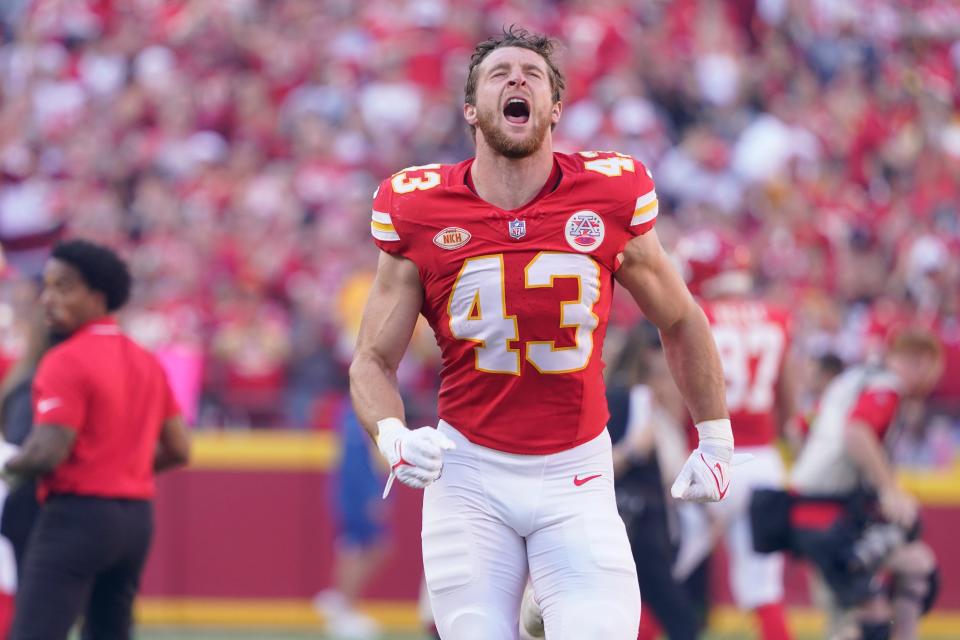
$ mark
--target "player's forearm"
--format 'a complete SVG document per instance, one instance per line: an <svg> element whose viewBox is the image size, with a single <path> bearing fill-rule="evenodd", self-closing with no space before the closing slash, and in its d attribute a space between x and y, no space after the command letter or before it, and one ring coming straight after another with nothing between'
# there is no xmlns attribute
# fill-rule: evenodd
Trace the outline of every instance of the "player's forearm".
<svg viewBox="0 0 960 640"><path fill-rule="evenodd" d="M705 316L700 308L692 304L690 309L678 320L669 326L661 329L661 336L668 365L690 413L695 423L728 417L725 401L725 385L721 363Z"/></svg>
<svg viewBox="0 0 960 640"><path fill-rule="evenodd" d="M67 458L75 440L76 432L67 428L53 425L36 425L19 452L5 464L5 471L22 476L33 476L46 474L52 471Z"/></svg>
<svg viewBox="0 0 960 640"><path fill-rule="evenodd" d="M53 470L56 466L51 458L46 456L39 456L32 453L22 453L11 459L4 467L4 471L20 476L31 477L48 473Z"/></svg>
<svg viewBox="0 0 960 640"><path fill-rule="evenodd" d="M375 440L378 433L377 421L391 417L404 419L404 408L397 381L396 370L388 366L381 360L369 353L356 353L349 372L351 401L360 423Z"/></svg>
<svg viewBox="0 0 960 640"><path fill-rule="evenodd" d="M9 460L4 469L11 473L23 476L31 476L42 475L51 472L59 463L61 459L56 453L50 450L45 450L35 446L29 446L29 440L21 452Z"/></svg>
<svg viewBox="0 0 960 640"><path fill-rule="evenodd" d="M887 460L886 454L880 442L869 427L858 422L853 422L847 426L845 433L846 453L863 474L869 484L879 493L896 485L896 480L894 472Z"/></svg>

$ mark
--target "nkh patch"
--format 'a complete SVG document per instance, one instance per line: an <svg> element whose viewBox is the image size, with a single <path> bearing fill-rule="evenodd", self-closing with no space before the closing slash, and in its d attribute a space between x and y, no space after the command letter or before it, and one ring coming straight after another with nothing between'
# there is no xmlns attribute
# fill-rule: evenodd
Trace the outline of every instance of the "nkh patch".
<svg viewBox="0 0 960 640"><path fill-rule="evenodd" d="M597 213L587 210L574 213L566 223L564 231L565 237L569 245L578 252L587 253L596 249L603 241L605 233L603 220Z"/></svg>
<svg viewBox="0 0 960 640"><path fill-rule="evenodd" d="M458 227L446 227L434 236L433 241L435 245L443 249L452 250L462 247L471 239L471 234L465 229Z"/></svg>
<svg viewBox="0 0 960 640"><path fill-rule="evenodd" d="M511 238L517 240L523 238L526 234L526 220L514 219L508 223L509 234Z"/></svg>

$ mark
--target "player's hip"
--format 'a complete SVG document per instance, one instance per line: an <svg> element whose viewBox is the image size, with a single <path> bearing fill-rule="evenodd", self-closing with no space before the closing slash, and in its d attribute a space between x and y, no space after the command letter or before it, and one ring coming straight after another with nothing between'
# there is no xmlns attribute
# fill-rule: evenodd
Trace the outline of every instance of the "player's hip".
<svg viewBox="0 0 960 640"><path fill-rule="evenodd" d="M541 455L521 455L494 450L472 442L447 422L441 421L438 429L456 443L456 449L444 453L444 471L440 479L428 489L425 507L435 498L442 496L444 502L458 501L468 510L476 510L509 524L524 536L540 522L572 516L598 508L616 510L613 483L610 436L605 429L588 442L558 453Z"/></svg>
<svg viewBox="0 0 960 640"><path fill-rule="evenodd" d="M572 444L556 452L542 453L522 453L491 447L477 441L475 434L465 432L445 420L440 419L437 429L448 436L458 447L445 455L445 460L461 457L470 457L478 464L482 464L508 472L541 476L546 472L561 473L568 467L577 465L594 458L598 458L609 461L612 446L609 434L605 426L584 437L583 441ZM548 423L540 423L541 430L550 428Z"/></svg>

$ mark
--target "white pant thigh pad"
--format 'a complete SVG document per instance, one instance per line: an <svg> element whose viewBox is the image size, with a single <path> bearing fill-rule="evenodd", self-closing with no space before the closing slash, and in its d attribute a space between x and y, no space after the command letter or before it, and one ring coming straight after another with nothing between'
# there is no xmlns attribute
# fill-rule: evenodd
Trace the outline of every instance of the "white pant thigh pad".
<svg viewBox="0 0 960 640"><path fill-rule="evenodd" d="M523 538L490 509L482 481L483 467L458 441L458 450L445 457L443 473L438 481L426 488L424 496L422 538L424 570L431 605L440 636L445 640L517 639L521 597L527 578L526 550Z"/></svg>
<svg viewBox="0 0 960 640"><path fill-rule="evenodd" d="M604 432L600 437L579 447L553 456L545 471L543 495L534 531L527 538L527 550L534 591L543 613L547 638L554 640L601 638L608 640L635 640L640 618L640 597L635 565L624 525L617 511L614 493L609 436Z"/></svg>

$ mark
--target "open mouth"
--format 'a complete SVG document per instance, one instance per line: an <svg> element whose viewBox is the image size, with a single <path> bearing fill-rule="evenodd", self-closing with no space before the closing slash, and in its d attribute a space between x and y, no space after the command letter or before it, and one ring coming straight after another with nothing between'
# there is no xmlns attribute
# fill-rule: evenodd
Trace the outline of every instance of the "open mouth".
<svg viewBox="0 0 960 640"><path fill-rule="evenodd" d="M524 124L529 120L530 110L528 103L523 98L510 98L507 102L503 109L503 113L507 121L514 124Z"/></svg>

